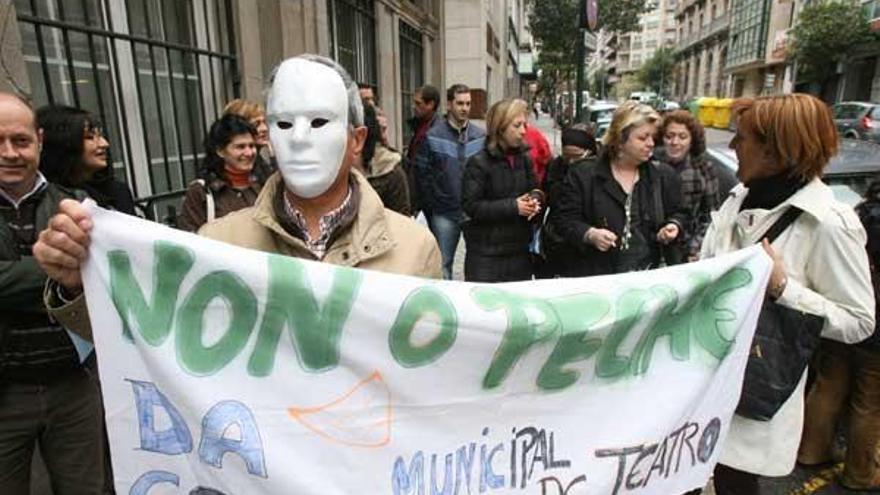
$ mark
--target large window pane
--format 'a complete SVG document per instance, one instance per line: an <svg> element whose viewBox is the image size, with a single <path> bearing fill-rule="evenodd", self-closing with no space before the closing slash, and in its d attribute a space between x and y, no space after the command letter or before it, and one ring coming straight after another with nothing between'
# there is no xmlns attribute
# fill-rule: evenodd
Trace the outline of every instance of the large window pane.
<svg viewBox="0 0 880 495"><path fill-rule="evenodd" d="M374 0L328 0L328 7L330 14L330 25L333 56L350 74L358 82L377 86L375 27Z"/></svg>
<svg viewBox="0 0 880 495"><path fill-rule="evenodd" d="M77 105L101 118L111 149L111 155L118 179L139 178L136 191L142 196L170 192L181 192L195 176L203 137L207 126L229 99L236 97L239 89L234 84L237 69L230 38L229 0L14 0L21 30L24 57L33 92L30 96L37 107L51 103ZM185 47L192 47L211 52L197 55ZM61 21L64 25L50 27L43 21ZM124 19L119 25L107 24L109 19ZM181 198L172 196L168 204L175 204ZM109 31L100 34L90 31L95 28Z"/></svg>
<svg viewBox="0 0 880 495"><path fill-rule="evenodd" d="M423 85L423 76L424 72L422 34L414 27L403 21L399 21L399 30L402 110L401 114L404 133L404 143L408 143L411 137L412 131L406 123L413 116L412 109L412 100L416 89Z"/></svg>

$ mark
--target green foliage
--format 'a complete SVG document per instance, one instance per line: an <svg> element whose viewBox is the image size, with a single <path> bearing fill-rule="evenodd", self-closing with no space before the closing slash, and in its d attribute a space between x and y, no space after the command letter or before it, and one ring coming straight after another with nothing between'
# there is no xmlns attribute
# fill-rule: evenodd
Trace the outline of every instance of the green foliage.
<svg viewBox="0 0 880 495"><path fill-rule="evenodd" d="M548 52L566 54L573 58L575 45L579 39L578 32L578 22L580 18L580 0L527 0L531 8L529 15L530 30L540 46L542 54ZM607 31L616 32L626 32L638 29L639 15L647 11L645 0L598 0L599 27Z"/></svg>
<svg viewBox="0 0 880 495"><path fill-rule="evenodd" d="M626 100L632 92L638 91L643 88L636 75L630 74L624 74L615 85L613 89L613 93L616 99L621 100Z"/></svg>
<svg viewBox="0 0 880 495"><path fill-rule="evenodd" d="M798 62L801 76L806 79L824 84L835 72L836 65L847 60L848 55L859 45L874 40L876 36L871 32L869 22L860 4L852 0L810 4L802 10L791 33L793 39L789 58Z"/></svg>
<svg viewBox="0 0 880 495"><path fill-rule="evenodd" d="M551 90L561 81L571 80L576 74L577 62L575 54L577 43L580 38L578 28L580 17L580 0L527 0L530 9L529 18L530 30L540 48L540 53L536 65L542 75L538 85L544 90ZM607 31L626 32L638 29L639 15L647 11L645 0L598 0L599 27Z"/></svg>
<svg viewBox="0 0 880 495"><path fill-rule="evenodd" d="M637 75L638 80L644 87L649 88L662 96L662 93L669 90L672 78L675 63L674 54L674 49L670 47L661 47L655 51L649 59L644 62Z"/></svg>

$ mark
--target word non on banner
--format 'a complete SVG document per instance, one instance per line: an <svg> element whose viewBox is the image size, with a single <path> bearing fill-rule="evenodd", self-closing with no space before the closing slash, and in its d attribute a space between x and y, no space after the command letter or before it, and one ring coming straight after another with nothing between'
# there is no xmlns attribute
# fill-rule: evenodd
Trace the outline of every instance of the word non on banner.
<svg viewBox="0 0 880 495"><path fill-rule="evenodd" d="M334 266L238 248L91 206L94 221L90 257L84 270L85 288L98 355L117 492L124 494L337 494L442 495L488 493L559 494L678 494L705 484L719 455L740 390L746 359L770 268L770 260L758 246L712 260L653 271L602 277L491 284L428 280Z"/></svg>

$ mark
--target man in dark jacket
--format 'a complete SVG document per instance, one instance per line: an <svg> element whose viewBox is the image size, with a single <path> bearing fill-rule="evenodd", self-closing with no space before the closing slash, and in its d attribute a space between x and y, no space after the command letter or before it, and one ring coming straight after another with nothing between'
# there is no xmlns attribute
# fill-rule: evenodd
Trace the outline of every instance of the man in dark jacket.
<svg viewBox="0 0 880 495"><path fill-rule="evenodd" d="M43 305L43 291L46 275L33 258L31 250L39 232L44 229L62 199L76 196L72 193L48 183L38 170L42 132L37 130L34 113L27 103L12 94L0 93L0 494L27 494L30 489L31 462L37 442L50 475L55 494L101 494L104 479L102 414L98 383L83 365L76 347L67 331L50 320Z"/></svg>
<svg viewBox="0 0 880 495"><path fill-rule="evenodd" d="M419 148L415 156L416 170L416 189L430 229L438 241L443 261L443 274L445 279L451 279L453 262L460 236L461 208L461 183L462 171L468 159L483 149L485 142L485 132L469 122L471 100L470 89L464 84L454 84L447 91L447 114L445 119L436 119L427 133L425 142Z"/></svg>
<svg viewBox="0 0 880 495"><path fill-rule="evenodd" d="M415 215L422 209L417 192L415 158L419 149L425 141L428 131L432 126L437 118L437 111L439 107L440 97L439 91L434 86L427 85L417 88L413 96L413 116L408 122L412 135L406 151L403 167L407 175L411 214Z"/></svg>

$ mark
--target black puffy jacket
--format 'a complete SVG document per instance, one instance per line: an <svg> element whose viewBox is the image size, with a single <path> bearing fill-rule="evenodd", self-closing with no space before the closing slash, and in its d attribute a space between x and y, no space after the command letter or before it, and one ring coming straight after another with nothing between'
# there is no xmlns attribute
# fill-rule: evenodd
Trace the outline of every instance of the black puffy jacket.
<svg viewBox="0 0 880 495"><path fill-rule="evenodd" d="M462 180L462 208L465 215L464 236L468 252L485 256L504 256L527 253L532 233L532 226L526 218L519 215L516 198L536 188L537 184L527 150L523 149L515 154L505 156L500 151L485 148L467 161Z"/></svg>
<svg viewBox="0 0 880 495"><path fill-rule="evenodd" d="M609 159L603 155L570 169L558 197L554 202L556 208L551 210L550 219L554 228L577 252L579 258L567 273L571 276L590 276L623 272L623 255L619 247L603 252L596 249L583 238L590 227L607 229L622 237L626 220L624 205L627 196L613 177ZM681 204L681 187L678 175L670 166L649 160L639 166L640 177L633 190L633 221L647 249L638 269L658 267L662 259L664 247L656 241L656 234L661 227L671 222L677 224L681 232L682 226L687 224L687 215Z"/></svg>

